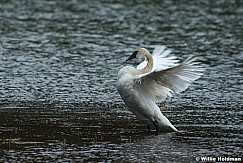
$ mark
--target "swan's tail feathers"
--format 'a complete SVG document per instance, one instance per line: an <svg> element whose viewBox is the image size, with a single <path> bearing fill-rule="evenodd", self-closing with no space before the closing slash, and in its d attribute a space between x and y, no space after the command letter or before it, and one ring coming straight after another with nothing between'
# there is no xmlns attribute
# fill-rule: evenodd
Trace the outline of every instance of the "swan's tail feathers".
<svg viewBox="0 0 243 163"><path fill-rule="evenodd" d="M178 130L172 125L168 127L168 131L173 132L178 132Z"/></svg>
<svg viewBox="0 0 243 163"><path fill-rule="evenodd" d="M163 114L163 117L160 118L157 123L159 131L162 132L177 132L178 131L171 123Z"/></svg>
<svg viewBox="0 0 243 163"><path fill-rule="evenodd" d="M178 132L178 131L172 124L168 125L162 125L158 124L159 127L158 128L160 132Z"/></svg>

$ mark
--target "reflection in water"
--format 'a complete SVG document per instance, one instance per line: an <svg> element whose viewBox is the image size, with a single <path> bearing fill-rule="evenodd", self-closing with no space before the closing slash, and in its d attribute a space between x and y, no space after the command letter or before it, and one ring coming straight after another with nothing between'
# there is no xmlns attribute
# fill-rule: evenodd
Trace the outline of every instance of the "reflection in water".
<svg viewBox="0 0 243 163"><path fill-rule="evenodd" d="M242 156L242 88L242 40L243 36L242 1L201 1L193 2L174 1L152 2L144 0L143 2L117 2L99 1L94 4L88 1L38 1L34 2L22 0L23 1L4 1L0 2L1 41L0 46L0 129L0 161L98 161L102 160L133 161L170 161L193 162L196 156ZM115 89L116 75L119 69L125 65L124 61L136 47L144 46L152 51L152 45L164 45L171 48L176 56L184 58L191 54L197 57L207 66L207 71L202 79L198 81L184 93L167 100L161 104L165 114L180 131L179 133L155 135L146 131L146 127L139 123L126 108Z"/></svg>
<svg viewBox="0 0 243 163"><path fill-rule="evenodd" d="M155 131L149 133L146 129L146 126L141 125L132 114L116 110L97 108L97 110L89 111L93 108L79 109L38 109L15 108L11 109L1 109L1 134L0 132L1 141L0 147L2 150L1 157L5 160L13 161L19 158L29 161L43 160L56 161L61 160L92 161L96 160L137 161L147 160L154 161L179 161L177 160L192 161L197 156L235 156L239 157L242 152L242 113L227 111L228 117L223 114L224 111L217 110L219 116L212 116L206 119L209 122L204 122L205 118L204 114L208 114L208 111L204 111L196 112L190 109L182 111L186 115L180 115L176 117L172 117L173 113L166 111L165 114L180 125L176 126L181 132L155 135ZM223 122L216 124L209 124L220 120ZM232 116L234 116L234 122L232 122Z"/></svg>

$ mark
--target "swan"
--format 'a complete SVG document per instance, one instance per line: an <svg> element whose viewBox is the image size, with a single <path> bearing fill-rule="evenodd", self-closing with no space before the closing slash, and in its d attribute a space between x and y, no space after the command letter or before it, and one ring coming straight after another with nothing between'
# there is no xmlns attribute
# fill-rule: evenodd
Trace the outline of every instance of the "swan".
<svg viewBox="0 0 243 163"><path fill-rule="evenodd" d="M171 97L175 93L179 93L187 89L191 82L195 81L203 75L204 68L197 62L194 61L198 58L189 57L183 62L181 64L176 56L169 56L171 50L167 49L166 46L156 46L151 55L146 48L140 48L133 52L131 56L125 61L131 60L135 58L145 58L145 60L139 64L136 68L131 66L126 66L120 69L118 73L118 77L116 85L119 94L126 105L129 109L137 118L139 120L147 124L148 130L149 132L152 127L156 129L156 133L161 132L174 132L178 131L171 123L162 113L156 103L163 101L167 96Z"/></svg>

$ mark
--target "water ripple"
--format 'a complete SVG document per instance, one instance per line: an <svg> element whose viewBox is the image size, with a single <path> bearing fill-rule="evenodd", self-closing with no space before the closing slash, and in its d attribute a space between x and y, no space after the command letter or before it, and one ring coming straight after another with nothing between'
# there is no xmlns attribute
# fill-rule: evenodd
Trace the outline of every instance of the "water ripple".
<svg viewBox="0 0 243 163"><path fill-rule="evenodd" d="M146 0L141 1L113 2L100 0L94 4L90 1L31 1L24 0L20 1L0 1L0 39L0 104L1 118L0 146L2 150L0 156L6 157L0 161L15 161L20 158L25 161L70 161L74 158L78 161L95 161L100 160L133 161L142 160L173 162L180 160L187 162L195 162L194 158L188 158L188 155L203 155L208 156L212 154L234 156L242 154L242 90L243 36L242 3L238 1L180 1L173 1L153 2ZM124 60L139 46L145 46L151 51L154 45L166 45L173 50L173 54L184 60L189 54L199 57L207 70L201 79L197 81L185 92L180 95L176 95L160 104L165 114L182 132L173 135L151 135L146 132L144 126L137 122L121 100L115 88L117 72L125 65ZM62 113L47 109L58 109Z"/></svg>

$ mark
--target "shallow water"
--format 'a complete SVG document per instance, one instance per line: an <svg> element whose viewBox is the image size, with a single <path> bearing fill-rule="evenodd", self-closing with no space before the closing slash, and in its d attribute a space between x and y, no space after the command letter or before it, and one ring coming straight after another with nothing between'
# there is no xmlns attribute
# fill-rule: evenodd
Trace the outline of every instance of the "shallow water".
<svg viewBox="0 0 243 163"><path fill-rule="evenodd" d="M242 107L243 59L243 5L241 1L172 1L166 0L162 2L138 1L121 2L103 1L98 1L94 4L90 1L32 1L25 0L21 1L0 1L0 41L0 117L0 161L37 161L41 162L56 161L72 162L77 161L102 161L173 162L194 162L197 157L205 156L212 157L242 157L243 153L243 117ZM160 105L164 113L180 131L179 133L161 134L148 133L145 126L139 123L127 109L121 100L115 88L116 75L120 68L124 66L124 61L136 47L143 46L152 50L154 45L166 45L173 50L173 54L184 60L189 54L197 56L207 69L203 77L197 81L185 92L161 103Z"/></svg>

